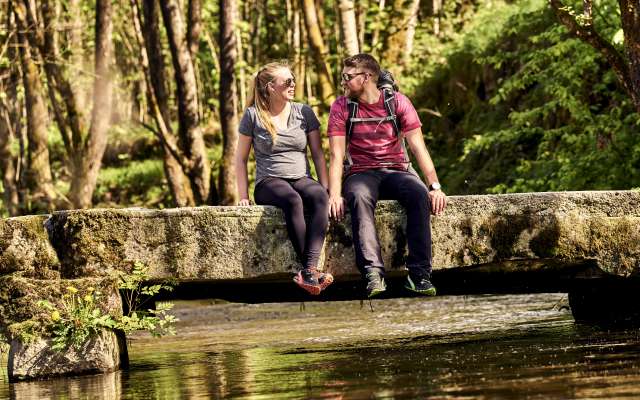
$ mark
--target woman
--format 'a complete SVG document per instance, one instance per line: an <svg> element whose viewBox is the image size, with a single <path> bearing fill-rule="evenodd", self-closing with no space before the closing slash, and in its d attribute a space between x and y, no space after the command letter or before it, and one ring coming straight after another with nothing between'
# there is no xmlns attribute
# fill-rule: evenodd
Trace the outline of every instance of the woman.
<svg viewBox="0 0 640 400"><path fill-rule="evenodd" d="M236 163L237 186L240 200L238 205L247 207L250 203L248 192L247 162L252 144L256 161L256 181L254 197L258 205L271 205L281 208L284 213L289 237L304 268L294 277L294 282L311 294L317 295L334 281L331 274L317 272L317 266L328 223L328 181L326 165L321 145L318 119L308 105L293 102L296 82L288 65L280 63L270 63L261 68L254 78L253 92L239 126L239 136ZM320 183L311 178L306 149L308 144ZM307 226L304 217L304 209L310 213L311 219Z"/></svg>

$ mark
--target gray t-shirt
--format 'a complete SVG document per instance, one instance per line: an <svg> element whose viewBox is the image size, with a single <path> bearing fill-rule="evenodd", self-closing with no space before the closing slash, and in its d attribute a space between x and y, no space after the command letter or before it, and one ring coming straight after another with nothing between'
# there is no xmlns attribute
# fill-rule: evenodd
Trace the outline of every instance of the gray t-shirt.
<svg viewBox="0 0 640 400"><path fill-rule="evenodd" d="M320 123L312 109L306 104L291 102L291 110L286 130L276 128L277 136L275 145L273 145L272 137L260 121L255 107L251 106L247 108L240 122L239 129L240 134L251 137L256 161L256 184L267 177L278 177L286 179L297 179L311 175L306 151L307 143L307 133L319 129Z"/></svg>

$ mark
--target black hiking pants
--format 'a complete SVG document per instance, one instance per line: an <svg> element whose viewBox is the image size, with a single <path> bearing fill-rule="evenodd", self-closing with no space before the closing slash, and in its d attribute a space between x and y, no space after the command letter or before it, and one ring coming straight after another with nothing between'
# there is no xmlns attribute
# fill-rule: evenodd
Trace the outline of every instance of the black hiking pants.
<svg viewBox="0 0 640 400"><path fill-rule="evenodd" d="M276 206L284 211L288 234L298 257L304 268L316 267L324 241L328 224L328 194L325 188L313 179L306 177L298 179L286 179L274 177L268 177L258 183L254 191L255 204ZM304 213L305 209L310 215L309 225L305 222Z"/></svg>
<svg viewBox="0 0 640 400"><path fill-rule="evenodd" d="M389 169L374 169L366 171L355 173L346 178L343 188L343 194L350 210L356 260L359 270L364 274L372 269L384 273L384 268L379 241L375 225L374 213L378 199L397 200L405 208L407 216L407 238L408 250L407 267L411 273L420 276L430 276L432 268L431 257L430 202L427 186L412 172Z"/></svg>

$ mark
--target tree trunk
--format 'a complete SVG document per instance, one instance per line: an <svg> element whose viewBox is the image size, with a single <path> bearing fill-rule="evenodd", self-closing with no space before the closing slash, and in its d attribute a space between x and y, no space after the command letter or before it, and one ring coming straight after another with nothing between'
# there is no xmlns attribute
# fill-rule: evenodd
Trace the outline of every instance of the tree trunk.
<svg viewBox="0 0 640 400"><path fill-rule="evenodd" d="M294 63L293 67L297 82L295 89L295 99L303 99L304 95L305 69L306 64L305 61L305 57L302 50L303 46L303 34L304 26L301 19L301 12L298 1L293 2L292 44L294 57Z"/></svg>
<svg viewBox="0 0 640 400"><path fill-rule="evenodd" d="M640 7L635 0L619 0L622 24L628 61L622 55L609 41L604 39L595 29L590 13L591 7L591 0L584 0L586 15L578 22L573 11L559 0L549 0L549 3L560 22L566 27L571 35L584 41L600 52L610 65L617 78L618 82L631 98L638 112L640 111Z"/></svg>
<svg viewBox="0 0 640 400"><path fill-rule="evenodd" d="M235 205L238 200L235 180L234 158L236 150L238 137L237 104L237 96L235 88L234 72L237 56L236 51L237 47L234 32L235 28L236 8L235 0L220 0L220 34L219 38L221 75L220 76L220 119L224 145L221 166L219 174L219 187L220 205Z"/></svg>
<svg viewBox="0 0 640 400"><path fill-rule="evenodd" d="M43 96L43 90L37 66L32 57L32 51L23 32L27 29L19 22L18 27L18 40L20 44L20 56L22 67L22 79L25 95L27 118L27 132L28 142L27 169L25 173L25 185L29 192L28 200L30 212L50 211L55 207L54 202L56 197L51 173L48 146L48 112Z"/></svg>
<svg viewBox="0 0 640 400"><path fill-rule="evenodd" d="M379 52L380 44L380 28L383 23L383 18L385 6L385 0L378 0L378 12L374 19L375 21L371 41L371 51L374 56Z"/></svg>
<svg viewBox="0 0 640 400"><path fill-rule="evenodd" d="M340 26L342 35L344 51L345 51L347 56L351 56L359 53L358 33L357 30L354 2L351 0L339 0L340 19L341 23Z"/></svg>
<svg viewBox="0 0 640 400"><path fill-rule="evenodd" d="M420 4L420 0L413 0L411 5L411 9L409 15L408 24L406 34L406 39L404 48L404 52L401 59L403 66L408 66L413 50L413 46L417 22L418 22L418 15Z"/></svg>
<svg viewBox="0 0 640 400"><path fill-rule="evenodd" d="M15 110L21 106L17 94L17 89L19 78L19 74L16 67L10 64L5 64L0 69L0 76L8 76L8 81L6 85L3 78L1 81L0 91L6 94L6 98L0 98L0 174L2 175L3 195L3 202L9 216L17 216L20 210L19 205L18 176L18 161L11 151L12 141L16 138L14 130L14 121L18 120ZM7 50L8 59L13 60L17 58L16 53L18 46L16 35L14 33L9 39L10 46ZM6 11L7 23L7 32L13 32L12 28L15 24L12 13L10 9Z"/></svg>
<svg viewBox="0 0 640 400"><path fill-rule="evenodd" d="M393 11L391 12L390 19L396 21L388 31L384 41L384 49L381 62L385 68L390 69L397 76L402 73L405 63L408 59L408 55L405 55L407 41L409 40L412 46L413 37L409 38L410 25L413 18L415 25L415 20L419 6L419 0L395 0L393 4ZM415 34L415 29L412 30L411 35Z"/></svg>
<svg viewBox="0 0 640 400"><path fill-rule="evenodd" d="M102 158L107 144L107 132L110 120L112 101L112 89L110 68L113 55L111 36L112 32L112 13L111 0L96 0L95 44L95 73L93 92L93 105L90 128L85 142L80 151L76 153L73 161L73 173L69 197L76 208L89 208L92 204L92 196L95 189Z"/></svg>
<svg viewBox="0 0 640 400"><path fill-rule="evenodd" d="M622 26L624 33L624 42L626 54L629 61L629 85L632 99L639 113L640 113L640 5L637 0L619 0L621 15Z"/></svg>
<svg viewBox="0 0 640 400"><path fill-rule="evenodd" d="M334 96L334 87L331 76L330 68L327 62L327 52L318 22L316 7L313 0L302 0L304 9L305 20L309 42L311 47L318 78L319 93L321 102L325 108L328 108Z"/></svg>
<svg viewBox="0 0 640 400"><path fill-rule="evenodd" d="M361 1L357 2L355 14L356 14L356 22L358 37L358 47L361 52L365 52L365 43L364 38L365 36L366 18L367 11L369 7L369 0L365 1Z"/></svg>
<svg viewBox="0 0 640 400"><path fill-rule="evenodd" d="M3 194L3 199L4 205L8 212L9 216L16 216L19 212L19 206L18 189L16 183L16 163L14 158L10 151L12 139L11 122L7 110L1 106L0 119L0 173L2 174Z"/></svg>
<svg viewBox="0 0 640 400"><path fill-rule="evenodd" d="M68 12L69 16L68 45L66 50L70 55L68 61L71 67L67 70L84 71L84 51L82 35L84 31L82 16L82 4L81 0L69 0ZM85 98L82 94L83 80L80 76L76 76L76 79L70 79L71 89L75 95L74 97L75 103L75 109L82 110L82 105ZM51 31L49 37L55 37L54 34L58 25L58 16L53 12L54 8L48 0L43 5L51 8L52 18L48 18L46 29ZM58 45L53 45L52 48L57 49ZM87 119L87 113L81 116ZM84 83L86 88L89 83L85 81ZM57 52L55 60L59 60ZM83 125L87 125L85 120Z"/></svg>
<svg viewBox="0 0 640 400"><path fill-rule="evenodd" d="M209 195L210 183L210 166L206 156L206 150L200 125L198 100L195 71L189 48L185 36L185 31L180 10L175 0L160 0L162 13L171 52L176 83L176 95L178 106L179 129L180 147L189 161L188 174L196 204L206 204Z"/></svg>
<svg viewBox="0 0 640 400"><path fill-rule="evenodd" d="M244 65L246 65L244 61L243 52L242 36L239 29L236 29L235 31L237 55L237 64L239 65L238 72L238 78L236 87L239 94L239 98L240 102L239 107L240 110L244 110L246 108L247 94L246 73Z"/></svg>
<svg viewBox="0 0 640 400"><path fill-rule="evenodd" d="M189 0L188 11L188 18L187 37L190 53L193 61L195 62L197 55L199 47L200 35L202 27L201 20L201 0Z"/></svg>
<svg viewBox="0 0 640 400"><path fill-rule="evenodd" d="M179 162L173 155L169 147L164 143L170 139L175 145L174 137L171 127L171 116L169 111L164 58L162 54L159 30L157 4L156 0L143 0L143 19L136 0L132 0L132 5L134 24L137 39L140 47L141 59L147 90L146 95L148 100L149 112L157 123L155 132L160 138L163 150L163 164L164 170L175 206L180 207L194 206L195 202L188 178Z"/></svg>

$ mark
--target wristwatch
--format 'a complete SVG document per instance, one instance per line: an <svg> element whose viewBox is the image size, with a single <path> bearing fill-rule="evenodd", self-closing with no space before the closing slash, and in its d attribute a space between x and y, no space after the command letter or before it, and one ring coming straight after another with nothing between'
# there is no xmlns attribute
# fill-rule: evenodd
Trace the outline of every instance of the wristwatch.
<svg viewBox="0 0 640 400"><path fill-rule="evenodd" d="M434 182L430 184L428 188L430 190L428 191L439 190L441 189L441 186L439 182Z"/></svg>

